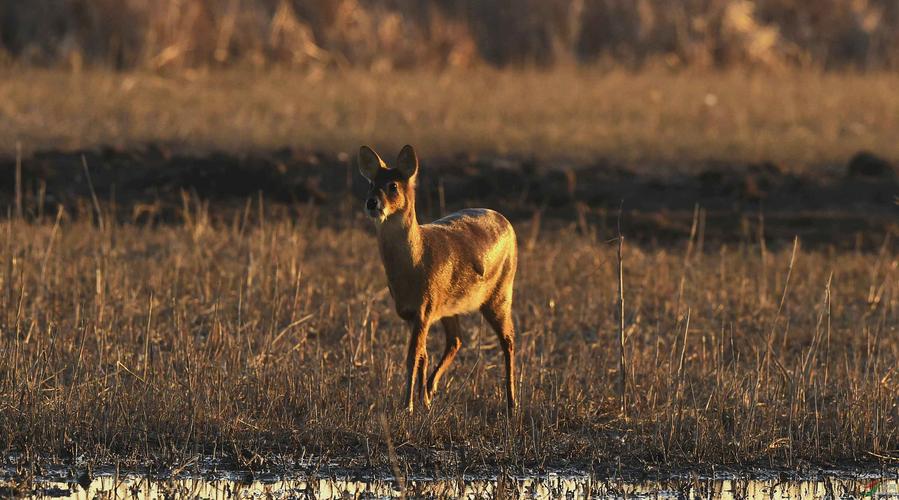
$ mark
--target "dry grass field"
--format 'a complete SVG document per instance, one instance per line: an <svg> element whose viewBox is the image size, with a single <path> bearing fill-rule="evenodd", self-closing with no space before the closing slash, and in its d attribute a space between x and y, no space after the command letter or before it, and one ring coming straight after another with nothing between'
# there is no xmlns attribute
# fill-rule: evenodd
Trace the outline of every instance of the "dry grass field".
<svg viewBox="0 0 899 500"><path fill-rule="evenodd" d="M702 247L696 238L673 246L624 245L628 401L623 413L619 409L615 249L606 234L582 233L573 228L533 232L527 222L516 226L523 240L515 309L519 338L521 413L510 421L504 417L500 358L494 336L478 318L465 321L468 338L431 412L406 416L399 398L407 330L393 312L369 223L352 214L355 204L345 206L347 226L337 231L314 206L265 217L252 207L243 219L214 224L204 209L189 203L181 224L157 226L120 225L113 219L38 224L6 219L1 226L3 356L0 360L0 447L31 458L86 456L98 461L179 463L197 454L231 457L241 465L261 467L272 453L293 457L313 455L360 465L387 465L387 431L404 464L441 468L433 452L455 451L468 466L653 464L666 466L847 464L896 457L899 446L899 386L895 360L899 358L899 271L893 242L874 252L840 252L745 243ZM442 348L442 334L436 326L431 335L431 352Z"/></svg>
<svg viewBox="0 0 899 500"><path fill-rule="evenodd" d="M899 269L895 240L895 177L856 179L845 176L847 158L865 148L887 159L899 159L899 77L890 74L710 73L479 70L467 73L187 73L176 76L88 71L75 75L21 68L0 77L0 143L4 157L0 199L10 207L0 228L0 454L20 453L25 476L45 460L164 465L183 464L199 454L223 457L242 467L263 468L305 456L355 467L388 467L391 442L402 467L442 471L456 456L465 467L550 466L667 468L759 465L795 467L895 462L899 454ZM406 141L418 146L429 191L420 195L422 217L468 205L487 204L509 214L518 233L521 253L515 297L521 412L507 421L501 383L502 365L494 334L477 317L466 320L464 345L430 413L404 414L400 401L407 330L393 310L370 223L364 219L351 155L360 143L373 143L389 157ZM620 404L615 212L623 197L627 405ZM21 197L14 182L16 143L23 145ZM439 325L431 331L431 353L443 348ZM94 180L88 183L79 153L59 153L82 148ZM546 208L542 224L531 214Z"/></svg>
<svg viewBox="0 0 899 500"><path fill-rule="evenodd" d="M316 151L353 153L360 143L369 143L396 152L404 143L414 143L426 160L465 152L511 154L557 160L595 161L597 157L623 161L662 161L685 168L701 160L778 162L791 171L843 165L857 150L868 149L893 160L899 158L899 76L893 73L845 74L806 72L702 72L559 70L550 72L485 70L439 73L417 71L379 74L357 71L314 73L224 71L187 73L167 78L153 74L94 71L76 74L28 69L6 69L0 77L0 152L14 156L17 140L25 150L92 148L100 145L126 148L154 142L175 149L241 151L270 150L288 146Z"/></svg>

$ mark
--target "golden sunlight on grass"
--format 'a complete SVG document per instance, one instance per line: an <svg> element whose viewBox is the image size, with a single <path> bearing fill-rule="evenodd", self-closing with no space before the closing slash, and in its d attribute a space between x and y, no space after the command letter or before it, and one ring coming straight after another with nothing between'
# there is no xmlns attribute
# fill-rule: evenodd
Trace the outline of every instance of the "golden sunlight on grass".
<svg viewBox="0 0 899 500"><path fill-rule="evenodd" d="M88 452L98 460L138 456L177 457L179 453L227 453L239 457L287 450L333 457L367 457L368 463L386 465L379 418L384 415L404 461L419 463L421 450L462 449L471 463L594 462L618 457L626 462L735 463L862 460L897 449L897 379L899 294L896 255L888 249L866 253L761 248L749 243L703 250L630 245L625 248L629 404L626 419L619 412L615 387L618 378L615 247L568 229L546 230L522 253L516 291L521 414L508 425L503 421L502 365L494 336L478 318L466 319L464 345L431 412L407 417L399 397L407 330L394 313L371 235L355 223L343 231L316 224L313 211L302 211L297 219L236 219L234 224L213 224L199 211L177 226L141 227L107 222L103 230L84 222L36 225L14 220L0 224L3 316L0 423L3 449L58 456ZM430 336L432 353L443 347L437 326Z"/></svg>
<svg viewBox="0 0 899 500"><path fill-rule="evenodd" d="M26 150L139 144L153 142L200 150L215 148L233 151L291 146L332 152L353 151L362 142L396 150L404 143L415 143L426 157L456 154L462 151L508 153L558 159L674 160L685 163L705 159L777 161L792 170L815 164L842 163L858 150L868 149L889 158L899 158L899 75L889 74L742 73L607 72L563 70L549 72L484 70L438 74L418 72L374 74L354 71L300 75L293 73L197 73L168 78L150 74L91 72L74 75L36 70L6 71L0 79L0 142L8 155L19 140Z"/></svg>

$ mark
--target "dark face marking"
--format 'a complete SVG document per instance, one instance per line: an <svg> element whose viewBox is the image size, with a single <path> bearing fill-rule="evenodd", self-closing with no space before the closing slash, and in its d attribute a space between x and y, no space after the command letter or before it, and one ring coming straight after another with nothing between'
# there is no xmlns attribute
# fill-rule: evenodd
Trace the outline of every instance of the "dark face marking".
<svg viewBox="0 0 899 500"><path fill-rule="evenodd" d="M371 181L365 205L366 213L373 219L383 220L393 214L404 210L411 204L406 202L415 195L411 191L410 184L401 172L395 169L388 169L380 168Z"/></svg>

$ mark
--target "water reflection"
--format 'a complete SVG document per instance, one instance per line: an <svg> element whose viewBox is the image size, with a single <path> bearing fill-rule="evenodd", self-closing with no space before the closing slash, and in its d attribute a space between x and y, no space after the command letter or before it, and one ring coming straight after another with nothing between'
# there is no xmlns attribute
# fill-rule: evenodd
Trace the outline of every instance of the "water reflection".
<svg viewBox="0 0 899 500"><path fill-rule="evenodd" d="M786 480L775 474L753 474L756 478L684 476L657 481L635 481L601 478L588 474L561 473L530 476L477 477L463 476L447 479L421 478L407 478L404 483L406 496L426 498L599 498L644 499L747 499L854 498L899 499L899 469L876 474L864 474L840 472L821 473L818 477ZM270 498L389 498L402 496L400 486L388 477L304 477L280 478L274 476L252 479L235 475L220 475L214 478L190 477L162 479L135 475L102 475L90 480L37 480L28 485L19 484L10 479L3 482L0 496L89 499L98 498L198 498L221 499Z"/></svg>

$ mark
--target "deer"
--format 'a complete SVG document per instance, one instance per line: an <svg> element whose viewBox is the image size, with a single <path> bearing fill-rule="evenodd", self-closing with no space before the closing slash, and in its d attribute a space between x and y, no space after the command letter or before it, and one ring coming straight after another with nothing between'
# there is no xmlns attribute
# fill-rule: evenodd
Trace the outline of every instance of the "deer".
<svg viewBox="0 0 899 500"><path fill-rule="evenodd" d="M517 266L517 243L513 226L503 215L490 209L478 208L463 209L427 224L419 224L415 208L416 188L420 162L413 147L407 144L401 149L394 167L390 168L371 147L361 146L358 155L359 171L370 183L364 207L365 212L374 223L380 255L397 315L409 325L410 333L406 363L406 384L404 399L408 413L413 414L416 383L423 405L429 410L440 380L462 346L461 316L479 311L498 336L505 362L505 383L507 412L510 416L517 406L515 383L515 331L512 319L513 284ZM441 321L445 335L445 349L434 371L428 376L427 338L430 326Z"/></svg>

